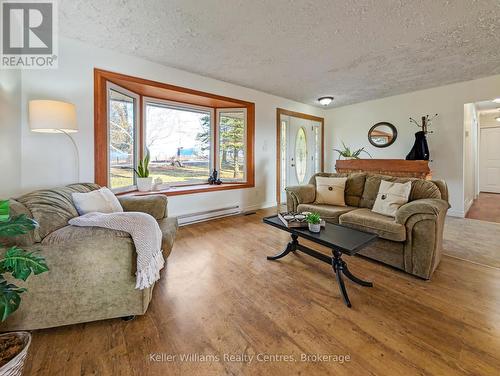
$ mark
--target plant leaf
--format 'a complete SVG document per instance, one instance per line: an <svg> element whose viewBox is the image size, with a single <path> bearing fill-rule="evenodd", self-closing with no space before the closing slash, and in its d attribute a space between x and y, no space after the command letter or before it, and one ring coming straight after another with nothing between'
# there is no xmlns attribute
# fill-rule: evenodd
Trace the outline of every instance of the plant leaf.
<svg viewBox="0 0 500 376"><path fill-rule="evenodd" d="M8 249L0 263L4 270L11 273L14 278L25 281L30 275L32 273L36 275L40 274L49 270L44 258L33 252L27 252L15 246Z"/></svg>
<svg viewBox="0 0 500 376"><path fill-rule="evenodd" d="M1 200L0 203L0 221L6 221L9 219L10 213L9 200Z"/></svg>
<svg viewBox="0 0 500 376"><path fill-rule="evenodd" d="M145 155L143 166L144 164L144 176L145 178L149 177L149 172L150 154L149 149L146 149L146 157Z"/></svg>
<svg viewBox="0 0 500 376"><path fill-rule="evenodd" d="M20 235L25 234L30 231L38 227L38 223L34 220L26 217L27 216L23 214L15 217L11 217L6 221L0 221L0 236L5 236L7 237Z"/></svg>
<svg viewBox="0 0 500 376"><path fill-rule="evenodd" d="M6 321L7 317L17 310L21 302L20 294L27 290L24 288L20 288L12 284L9 284L0 274L0 317L1 321Z"/></svg>

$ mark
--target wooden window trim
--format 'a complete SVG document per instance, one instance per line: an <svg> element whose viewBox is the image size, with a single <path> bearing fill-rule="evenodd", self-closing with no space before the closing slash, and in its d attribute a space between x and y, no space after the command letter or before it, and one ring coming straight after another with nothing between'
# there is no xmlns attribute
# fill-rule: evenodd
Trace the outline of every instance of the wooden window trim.
<svg viewBox="0 0 500 376"><path fill-rule="evenodd" d="M175 186L166 191L145 192L126 192L121 194L134 194L141 195L159 193L169 196L225 190L250 188L255 186L255 157L254 153L255 137L255 104L250 102L163 83L95 68L94 73L94 181L101 186L108 186L108 143L106 89L106 82L111 82L139 95L140 99L139 107L141 112L139 123L140 134L139 149L139 158L143 158L143 136L144 132L143 109L143 102L145 97L153 98L176 102L187 105L210 107L215 110L225 108L245 108L247 113L246 142L246 182L224 183L220 185L212 186L205 184L185 185ZM216 133L218 124L213 124Z"/></svg>
<svg viewBox="0 0 500 376"><path fill-rule="evenodd" d="M276 145L276 197L278 208L281 204L281 167L280 163L281 159L281 115L285 115L320 122L321 126L321 152L320 169L322 173L324 169L324 118L316 116L298 112L288 110L280 108L277 108L276 117L276 138L277 136Z"/></svg>

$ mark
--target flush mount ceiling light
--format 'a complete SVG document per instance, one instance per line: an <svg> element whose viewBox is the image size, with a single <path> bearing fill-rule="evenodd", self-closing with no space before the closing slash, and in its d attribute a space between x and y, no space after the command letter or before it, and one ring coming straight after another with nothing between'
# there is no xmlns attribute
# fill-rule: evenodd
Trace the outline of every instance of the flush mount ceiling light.
<svg viewBox="0 0 500 376"><path fill-rule="evenodd" d="M326 96L318 98L319 103L324 106L327 106L333 102L334 98L333 96ZM500 101L500 98L499 99Z"/></svg>
<svg viewBox="0 0 500 376"><path fill-rule="evenodd" d="M499 103L500 105L500 97L493 99L492 102L497 103Z"/></svg>
<svg viewBox="0 0 500 376"><path fill-rule="evenodd" d="M500 122L500 117L496 117L495 120L498 122Z"/></svg>

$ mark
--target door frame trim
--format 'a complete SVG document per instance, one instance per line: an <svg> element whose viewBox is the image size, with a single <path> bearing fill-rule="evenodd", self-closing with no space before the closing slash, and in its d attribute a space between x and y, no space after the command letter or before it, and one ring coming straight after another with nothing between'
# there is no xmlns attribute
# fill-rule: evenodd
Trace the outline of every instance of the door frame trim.
<svg viewBox="0 0 500 376"><path fill-rule="evenodd" d="M281 168L280 164L281 156L281 115L291 116L293 117L320 122L321 126L321 154L320 169L322 173L324 170L324 118L312 115L288 110L280 108L277 108L276 115L276 183L276 197L278 208L281 203Z"/></svg>

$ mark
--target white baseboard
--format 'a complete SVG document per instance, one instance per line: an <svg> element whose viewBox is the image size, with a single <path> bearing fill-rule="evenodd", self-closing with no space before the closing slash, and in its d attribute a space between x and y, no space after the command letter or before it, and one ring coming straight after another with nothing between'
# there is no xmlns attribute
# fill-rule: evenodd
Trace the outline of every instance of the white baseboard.
<svg viewBox="0 0 500 376"><path fill-rule="evenodd" d="M448 210L447 215L452 217L456 217L463 218L465 217L465 213L463 211L453 210Z"/></svg>
<svg viewBox="0 0 500 376"><path fill-rule="evenodd" d="M242 209L242 213L256 211L262 209L274 207L276 206L276 202L266 202L268 203L264 203L246 206L246 207Z"/></svg>
<svg viewBox="0 0 500 376"><path fill-rule="evenodd" d="M474 199L472 199L470 200L464 204L465 209L464 211L465 215L470 209L474 202Z"/></svg>
<svg viewBox="0 0 500 376"><path fill-rule="evenodd" d="M218 209L209 210L201 212L192 213L181 215L177 217L179 225L180 226L196 223L228 216L240 214L242 209L237 205L227 207Z"/></svg>

